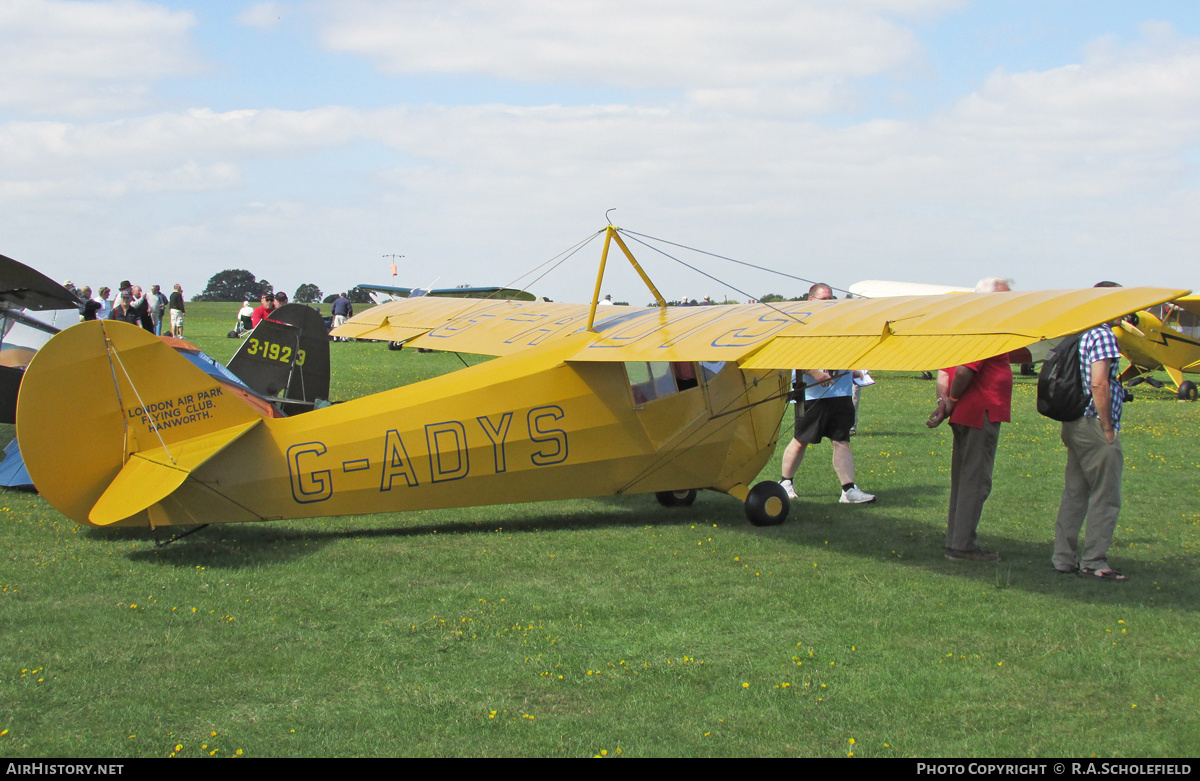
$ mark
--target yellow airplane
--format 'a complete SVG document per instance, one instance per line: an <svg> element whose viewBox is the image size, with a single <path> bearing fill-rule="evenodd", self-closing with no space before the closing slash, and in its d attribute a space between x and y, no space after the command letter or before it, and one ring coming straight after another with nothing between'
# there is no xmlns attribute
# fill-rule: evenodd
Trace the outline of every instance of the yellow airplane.
<svg viewBox="0 0 1200 781"><path fill-rule="evenodd" d="M1180 320L1185 312L1200 317L1200 296L1186 296L1163 305L1163 318L1149 311L1140 311L1124 319L1116 333L1118 343L1129 364L1120 377L1121 381L1132 386L1144 381L1157 387L1162 384L1144 375L1160 369L1167 373L1177 392L1178 399L1194 401L1198 398L1196 382L1182 378L1184 373L1200 373L1200 339L1184 334Z"/></svg>
<svg viewBox="0 0 1200 781"><path fill-rule="evenodd" d="M493 359L434 379L286 417L270 418L178 355L171 347L141 329L117 322L90 322L64 330L39 351L26 372L17 411L20 446L36 487L55 508L82 525L152 528L443 508L653 492L664 505L690 504L698 488L723 492L742 500L749 520L758 525L782 523L789 510L787 495L775 481L753 482L774 453L794 368L916 370L963 364L1080 330L1185 294L1175 289L1124 288L910 297L848 301L668 308L614 227L608 226L591 305L421 297L372 308L335 330L334 335L409 343L413 346L497 356ZM605 265L615 242L660 303L655 307L597 307ZM285 344L259 348L281 363L305 360ZM84 436L65 437L59 424L66 416Z"/></svg>

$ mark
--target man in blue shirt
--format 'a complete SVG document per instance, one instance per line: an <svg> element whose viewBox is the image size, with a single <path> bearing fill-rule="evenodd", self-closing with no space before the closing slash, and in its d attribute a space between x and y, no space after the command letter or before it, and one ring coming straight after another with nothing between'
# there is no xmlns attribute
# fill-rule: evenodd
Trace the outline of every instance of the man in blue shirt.
<svg viewBox="0 0 1200 781"><path fill-rule="evenodd" d="M1082 381L1092 398L1082 418L1062 424L1061 438L1068 451L1064 489L1056 522L1053 564L1058 573L1074 573L1114 582L1124 581L1127 577L1109 567L1107 553L1112 541L1121 506L1121 481L1123 457L1119 435L1124 395L1119 379L1119 348L1111 328L1120 323L1116 321L1089 330L1082 335L1079 345ZM1078 537L1086 519L1086 530L1082 555L1077 556ZM1096 287L1112 287L1116 284L1101 282Z"/></svg>
<svg viewBox="0 0 1200 781"><path fill-rule="evenodd" d="M861 490L855 485L854 458L849 444L850 432L855 423L855 412L852 397L854 375L862 372L829 372L822 370L807 370L796 375L806 386L803 413L797 403L794 437L787 447L783 456L781 485L792 499L796 498L793 479L809 445L819 443L824 436L831 440L833 466L842 487L840 503L873 503L876 497ZM827 284L819 283L810 287L809 300L833 300L832 290Z"/></svg>

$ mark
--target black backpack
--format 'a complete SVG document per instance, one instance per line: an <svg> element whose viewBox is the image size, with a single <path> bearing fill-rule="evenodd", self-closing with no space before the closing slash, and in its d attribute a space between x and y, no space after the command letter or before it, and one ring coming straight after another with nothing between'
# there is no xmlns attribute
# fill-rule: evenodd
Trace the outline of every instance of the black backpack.
<svg viewBox="0 0 1200 781"><path fill-rule="evenodd" d="M1091 399L1090 395L1084 391L1079 352L1080 333L1063 338L1059 344L1049 352L1040 369L1037 390L1037 412L1054 420L1069 422L1082 417Z"/></svg>

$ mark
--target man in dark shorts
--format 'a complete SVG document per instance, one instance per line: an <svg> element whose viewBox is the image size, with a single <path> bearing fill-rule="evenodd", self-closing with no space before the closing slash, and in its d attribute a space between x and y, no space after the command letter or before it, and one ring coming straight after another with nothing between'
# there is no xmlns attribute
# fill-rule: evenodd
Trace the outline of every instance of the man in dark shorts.
<svg viewBox="0 0 1200 781"><path fill-rule="evenodd" d="M806 387L803 409L797 401L794 437L785 450L783 458L781 484L790 498L796 498L793 479L809 445L819 443L822 438L829 438L832 445L832 460L834 469L842 488L840 502L856 504L874 502L876 497L859 489L855 483L854 461L849 442L851 429L855 424L855 412L852 397L854 375L861 376L861 372L828 372L821 370L808 370L797 373L797 381L802 380ZM826 284L818 283L809 290L809 300L833 300L832 289Z"/></svg>

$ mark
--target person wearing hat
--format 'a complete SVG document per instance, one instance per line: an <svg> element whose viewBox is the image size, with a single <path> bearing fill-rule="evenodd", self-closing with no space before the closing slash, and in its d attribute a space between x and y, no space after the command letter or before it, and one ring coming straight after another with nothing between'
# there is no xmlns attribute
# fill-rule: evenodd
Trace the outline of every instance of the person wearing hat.
<svg viewBox="0 0 1200 781"><path fill-rule="evenodd" d="M276 300L270 293L263 293L261 297L261 305L254 309L251 317L252 327L256 327L263 319L267 319L276 307Z"/></svg>
<svg viewBox="0 0 1200 781"><path fill-rule="evenodd" d="M131 288L125 287L120 290L117 301L107 319L112 320L125 322L135 325L141 325L141 317L140 313L133 305L133 294Z"/></svg>

